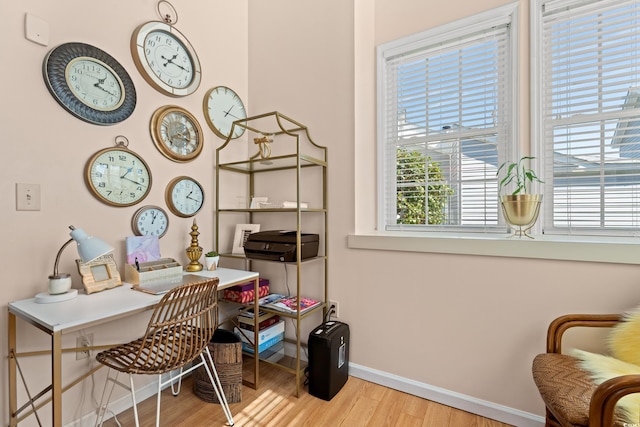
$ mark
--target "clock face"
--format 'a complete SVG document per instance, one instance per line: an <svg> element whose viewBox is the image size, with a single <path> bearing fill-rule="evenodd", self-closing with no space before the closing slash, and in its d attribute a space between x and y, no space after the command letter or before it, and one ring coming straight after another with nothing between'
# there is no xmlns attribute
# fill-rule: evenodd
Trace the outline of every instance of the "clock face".
<svg viewBox="0 0 640 427"><path fill-rule="evenodd" d="M161 208L157 206L144 206L136 211L132 219L132 228L135 234L141 236L153 236L162 237L168 229L169 221L167 213Z"/></svg>
<svg viewBox="0 0 640 427"><path fill-rule="evenodd" d="M176 215L182 217L188 217L193 216L202 208L204 201L204 192L200 184L193 179L185 176L180 176L172 180L167 187L165 194L165 199L170 210Z"/></svg>
<svg viewBox="0 0 640 427"><path fill-rule="evenodd" d="M83 103L89 107L102 111L112 111L118 108L124 101L124 90L123 83L114 71L108 65L101 61L87 57L78 57L70 61L66 68L65 73L66 81L72 93Z"/></svg>
<svg viewBox="0 0 640 427"><path fill-rule="evenodd" d="M43 63L43 75L46 86L58 103L69 112L75 116L89 123L101 125L112 125L120 122L131 116L136 104L136 92L132 81L125 69L112 57L105 52L93 46L81 43L67 43L58 46L50 51L46 56Z"/></svg>
<svg viewBox="0 0 640 427"><path fill-rule="evenodd" d="M209 90L205 95L203 102L203 108L206 120L213 132L220 137L225 139L229 138L234 139L240 137L245 131L245 127L233 126L233 134L231 134L231 130L233 122L240 119L245 119L247 116L244 105L240 97L231 89L225 86L218 86Z"/></svg>
<svg viewBox="0 0 640 427"><path fill-rule="evenodd" d="M155 145L163 155L171 160L179 162L183 162L192 160L198 156L202 150L203 144L203 135L202 130L198 122L194 116L180 107L174 106L160 107L153 115L150 124L151 135Z"/></svg>
<svg viewBox="0 0 640 427"><path fill-rule="evenodd" d="M194 92L199 86L201 75L200 64L194 49L186 38L178 31L168 24L161 22L149 22L137 28L132 35L131 48L134 61L138 69L148 83L158 90L170 96L185 96Z"/></svg>
<svg viewBox="0 0 640 427"><path fill-rule="evenodd" d="M112 206L120 207L133 205L143 200L149 193L151 186L151 173L146 163L135 153L125 148L109 148L98 152L88 162L85 171L85 177L87 184L94 195L100 200Z"/></svg>

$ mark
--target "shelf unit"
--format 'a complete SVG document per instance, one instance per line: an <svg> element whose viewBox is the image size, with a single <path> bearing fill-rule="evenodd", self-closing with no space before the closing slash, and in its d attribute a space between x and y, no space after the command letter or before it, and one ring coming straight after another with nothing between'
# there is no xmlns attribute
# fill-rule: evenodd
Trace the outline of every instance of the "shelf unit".
<svg viewBox="0 0 640 427"><path fill-rule="evenodd" d="M256 154L243 156L230 137L218 148L216 154L216 186L215 245L222 258L243 262L246 269L260 272L264 270L273 272L277 264L284 265L284 290L281 283L275 283L270 279L271 292L314 298L320 300L321 304L303 313L299 309L292 314L260 307L260 310L276 313L283 318L291 318L295 327L295 338L285 339L295 345L295 356L287 356L276 362L254 358L254 376L257 388L259 363L270 363L295 375L295 393L298 397L306 365L301 352L307 343L302 339L303 321L310 317L318 321L310 326L318 325L327 313L328 289L328 249L327 245L328 225L327 192L327 148L316 144L311 138L306 126L278 112L271 112L234 121L230 135L234 135L236 126L244 129L250 140L246 143L257 148ZM225 251L228 242L230 247L232 229L240 220L250 224L261 224L261 230L273 229L296 230L297 248L301 247L301 233L313 232L319 235L318 257L302 260L300 249L295 262L284 262L249 259L243 256ZM266 196L271 198L273 194L295 203L295 208L251 208L251 201L254 196ZM288 286L288 266L296 269L295 288ZM254 325L254 354L257 354L258 325ZM229 161L228 156L242 157L239 161ZM246 308L258 309L257 304L252 304ZM230 177L230 184L224 183L225 177ZM316 294L310 295L312 287ZM249 353L245 353L249 357L255 357ZM307 269L316 274L310 274Z"/></svg>

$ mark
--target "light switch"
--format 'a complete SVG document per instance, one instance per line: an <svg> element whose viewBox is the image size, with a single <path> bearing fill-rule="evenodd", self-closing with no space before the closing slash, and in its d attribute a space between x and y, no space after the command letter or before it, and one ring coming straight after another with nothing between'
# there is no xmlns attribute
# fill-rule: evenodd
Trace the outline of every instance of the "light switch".
<svg viewBox="0 0 640 427"><path fill-rule="evenodd" d="M16 209L19 211L40 211L40 184L30 184L16 183Z"/></svg>
<svg viewBox="0 0 640 427"><path fill-rule="evenodd" d="M47 46L49 41L49 24L42 19L32 14L26 13L25 16L25 36L27 39L44 46Z"/></svg>

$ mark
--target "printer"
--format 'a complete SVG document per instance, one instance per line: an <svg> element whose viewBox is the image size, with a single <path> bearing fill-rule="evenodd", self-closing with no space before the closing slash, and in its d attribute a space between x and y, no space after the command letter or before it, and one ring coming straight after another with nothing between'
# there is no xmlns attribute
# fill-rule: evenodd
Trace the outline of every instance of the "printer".
<svg viewBox="0 0 640 427"><path fill-rule="evenodd" d="M319 234L301 233L300 248L297 247L297 231L269 230L249 234L244 246L245 256L250 259L259 259L286 262L295 262L297 259L297 251L300 250L302 260L317 256L319 243Z"/></svg>

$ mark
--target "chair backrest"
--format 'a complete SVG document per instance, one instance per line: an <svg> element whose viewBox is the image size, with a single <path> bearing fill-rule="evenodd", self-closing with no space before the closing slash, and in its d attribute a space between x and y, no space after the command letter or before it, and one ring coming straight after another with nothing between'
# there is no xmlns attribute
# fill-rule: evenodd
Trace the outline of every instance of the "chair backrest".
<svg viewBox="0 0 640 427"><path fill-rule="evenodd" d="M215 310L217 302L217 287L219 282L219 278L203 278L203 281L183 285L175 288L166 293L156 307L148 325L147 330L142 340L142 345L137 353L136 371L147 373L163 373L182 367L200 355L208 344L217 326L217 319L215 315Z"/></svg>

